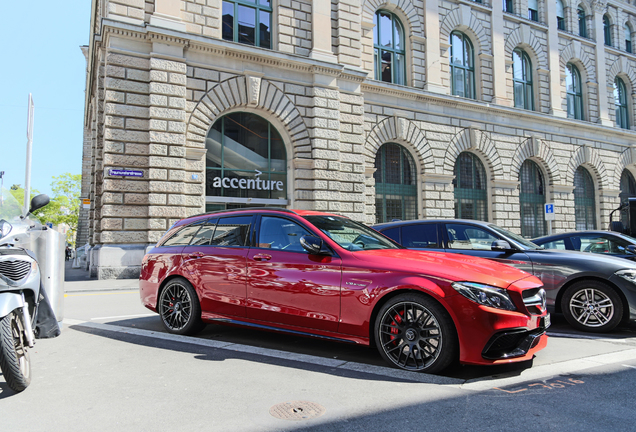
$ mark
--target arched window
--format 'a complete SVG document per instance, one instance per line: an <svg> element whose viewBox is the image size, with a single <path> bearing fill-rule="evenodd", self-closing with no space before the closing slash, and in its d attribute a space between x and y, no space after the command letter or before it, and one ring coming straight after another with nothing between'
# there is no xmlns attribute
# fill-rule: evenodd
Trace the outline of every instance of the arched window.
<svg viewBox="0 0 636 432"><path fill-rule="evenodd" d="M587 37L586 17L585 10L581 7L579 7L577 11L578 13L578 27L579 35L583 37Z"/></svg>
<svg viewBox="0 0 636 432"><path fill-rule="evenodd" d="M630 25L626 23L624 26L625 47L625 49L628 53L632 53L632 48L631 35L632 31Z"/></svg>
<svg viewBox="0 0 636 432"><path fill-rule="evenodd" d="M514 93L514 99L515 107L522 108L530 110L534 110L533 98L532 69L530 59L526 53L519 49L515 49L513 52L513 71Z"/></svg>
<svg viewBox="0 0 636 432"><path fill-rule="evenodd" d="M604 41L605 45L610 46L612 46L611 29L610 21L608 16L604 14L603 19L604 37Z"/></svg>
<svg viewBox="0 0 636 432"><path fill-rule="evenodd" d="M388 143L381 146L376 156L375 163L376 170L374 174L376 193L376 223L388 222L394 219L408 220L417 218L416 202L417 198L415 165L411 155L404 147L393 143Z"/></svg>
<svg viewBox="0 0 636 432"><path fill-rule="evenodd" d="M566 66L566 81L567 103L567 112L568 118L583 120L583 108L582 89L580 73L574 65L568 63Z"/></svg>
<svg viewBox="0 0 636 432"><path fill-rule="evenodd" d="M474 58L474 52L472 44L467 36L459 32L451 32L450 62L451 84L452 95L475 99Z"/></svg>
<svg viewBox="0 0 636 432"><path fill-rule="evenodd" d="M614 84L614 97L615 103L616 125L621 128L626 129L630 129L628 114L627 94L625 85L621 78L616 77Z"/></svg>
<svg viewBox="0 0 636 432"><path fill-rule="evenodd" d="M375 79L386 82L403 85L406 85L405 53L404 29L399 19L393 14L387 11L381 10L375 14L374 21L374 47ZM319 37L329 37L327 34Z"/></svg>
<svg viewBox="0 0 636 432"><path fill-rule="evenodd" d="M624 169L621 176L620 183L620 192L619 196L621 205L628 202L628 198L632 197L636 197L636 181L630 171L626 169ZM621 211L621 220L626 227L629 222L628 209L624 209L626 210Z"/></svg>
<svg viewBox="0 0 636 432"><path fill-rule="evenodd" d="M509 13L514 13L513 0L503 0L503 11Z"/></svg>
<svg viewBox="0 0 636 432"><path fill-rule="evenodd" d="M545 193L545 185L542 173L537 164L530 160L526 160L522 165L520 172L520 193L519 197L521 212L521 235L528 238L534 238L542 236L546 234L546 224L544 214L544 206L546 202Z"/></svg>
<svg viewBox="0 0 636 432"><path fill-rule="evenodd" d="M469 152L461 152L458 158L455 167L454 191L455 211L455 217L458 218L480 220L487 221L487 202L486 173L483 164L477 156Z"/></svg>
<svg viewBox="0 0 636 432"><path fill-rule="evenodd" d="M222 5L222 38L227 40L265 48L271 49L271 21L272 9L270 0L259 0L258 2L247 0L223 0Z"/></svg>
<svg viewBox="0 0 636 432"><path fill-rule="evenodd" d="M538 12L538 0L528 0L528 19L535 21L539 21Z"/></svg>
<svg viewBox="0 0 636 432"><path fill-rule="evenodd" d="M560 30L566 30L565 25L564 13L564 9L563 4L561 0L556 0L556 6L557 24L557 28Z"/></svg>
<svg viewBox="0 0 636 432"><path fill-rule="evenodd" d="M206 195L207 211L225 209L227 205L248 204L260 204L287 205L287 159L285 145L279 133L268 121L252 113L238 112L223 116L215 122L206 137Z"/></svg>
<svg viewBox="0 0 636 432"><path fill-rule="evenodd" d="M594 184L591 176L585 168L579 166L575 172L574 181L574 192L575 218L576 230L591 230L596 229L596 225L595 218L596 214L595 205L595 197Z"/></svg>

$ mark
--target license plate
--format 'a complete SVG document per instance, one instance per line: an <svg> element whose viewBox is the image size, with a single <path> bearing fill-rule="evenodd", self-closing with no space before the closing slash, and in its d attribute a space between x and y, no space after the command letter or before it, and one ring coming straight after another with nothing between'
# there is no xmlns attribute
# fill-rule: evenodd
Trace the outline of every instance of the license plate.
<svg viewBox="0 0 636 432"><path fill-rule="evenodd" d="M551 323L551 319L550 314L548 314L544 317L540 318L539 323L539 327L546 329L550 327Z"/></svg>

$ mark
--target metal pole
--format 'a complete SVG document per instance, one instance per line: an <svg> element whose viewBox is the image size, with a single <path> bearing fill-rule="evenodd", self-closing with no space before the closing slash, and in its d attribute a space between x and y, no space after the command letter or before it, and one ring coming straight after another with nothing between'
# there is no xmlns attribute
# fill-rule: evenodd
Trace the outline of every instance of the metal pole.
<svg viewBox="0 0 636 432"><path fill-rule="evenodd" d="M25 181L24 204L24 214L26 215L29 209L30 195L31 166L32 156L33 127L34 115L34 106L31 92L29 95L28 117L27 122L27 149L26 162Z"/></svg>

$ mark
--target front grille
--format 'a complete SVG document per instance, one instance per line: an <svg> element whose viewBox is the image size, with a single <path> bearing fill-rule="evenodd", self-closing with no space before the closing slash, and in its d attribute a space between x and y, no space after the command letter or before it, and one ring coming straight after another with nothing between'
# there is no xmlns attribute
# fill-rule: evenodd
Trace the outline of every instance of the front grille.
<svg viewBox="0 0 636 432"><path fill-rule="evenodd" d="M539 315L543 314L546 309L546 295L545 290L541 288L533 289L526 290L522 293L524 305L530 314Z"/></svg>
<svg viewBox="0 0 636 432"><path fill-rule="evenodd" d="M26 277L30 271L31 265L30 261L16 260L5 260L0 262L0 273L7 278L14 281L18 281Z"/></svg>

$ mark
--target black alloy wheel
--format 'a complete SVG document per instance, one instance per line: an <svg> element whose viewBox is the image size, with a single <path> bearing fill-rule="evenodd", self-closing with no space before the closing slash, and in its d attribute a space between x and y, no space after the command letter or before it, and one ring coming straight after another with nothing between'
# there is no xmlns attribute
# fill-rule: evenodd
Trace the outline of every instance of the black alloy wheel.
<svg viewBox="0 0 636 432"><path fill-rule="evenodd" d="M582 331L595 332L608 332L612 330L621 322L623 314L623 305L619 296L613 288L600 281L591 280L589 281L580 281L567 288L563 296L561 304L562 311L567 321L574 327Z"/></svg>
<svg viewBox="0 0 636 432"><path fill-rule="evenodd" d="M29 353L24 342L25 340L24 327L21 314L14 311L0 320L0 369L9 387L16 392L20 392L26 389L30 383L31 379L31 366Z"/></svg>
<svg viewBox="0 0 636 432"><path fill-rule="evenodd" d="M432 299L420 294L403 294L390 299L380 310L377 316L374 329L376 345L382 357L392 365L405 370L433 373L439 372L447 367L457 358L458 348L457 336L452 320L444 308Z"/></svg>
<svg viewBox="0 0 636 432"><path fill-rule="evenodd" d="M182 278L176 278L169 281L161 292L158 304L158 311L162 319L162 322L167 331L174 334L189 335L195 334L202 330L205 326L201 319L201 308L196 292L190 283L186 280Z"/></svg>

